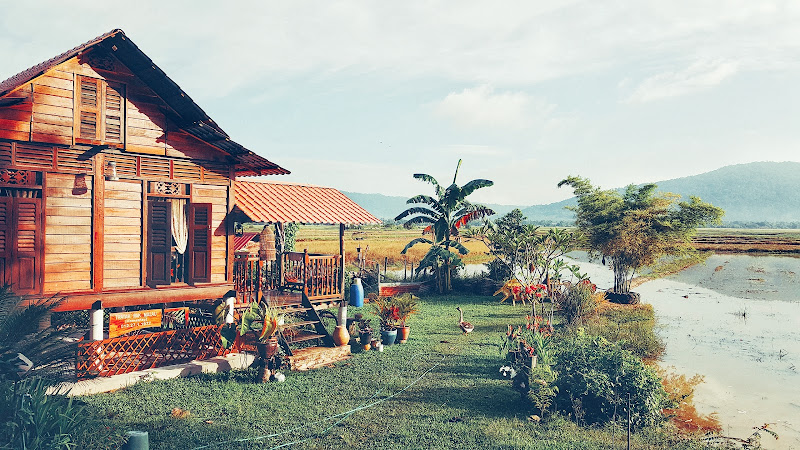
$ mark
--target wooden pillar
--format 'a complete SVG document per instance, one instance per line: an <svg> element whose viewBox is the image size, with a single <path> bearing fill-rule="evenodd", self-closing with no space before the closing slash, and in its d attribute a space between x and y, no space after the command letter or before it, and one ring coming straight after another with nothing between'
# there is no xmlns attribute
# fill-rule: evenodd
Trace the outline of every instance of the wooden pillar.
<svg viewBox="0 0 800 450"><path fill-rule="evenodd" d="M339 229L339 249L340 253L339 272L339 280L340 291L342 298L344 298L345 274L344 276L345 268L345 245L344 238L345 224L340 222Z"/></svg>
<svg viewBox="0 0 800 450"><path fill-rule="evenodd" d="M93 209L92 230L92 285L94 293L103 291L104 267L104 215L105 211L104 202L105 172L105 156L101 153L94 156L94 162L92 211Z"/></svg>

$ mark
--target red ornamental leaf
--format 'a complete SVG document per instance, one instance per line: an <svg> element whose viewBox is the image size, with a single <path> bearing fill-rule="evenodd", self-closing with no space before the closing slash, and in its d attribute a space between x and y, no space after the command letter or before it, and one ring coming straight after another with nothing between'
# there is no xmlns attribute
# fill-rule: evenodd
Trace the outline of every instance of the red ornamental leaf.
<svg viewBox="0 0 800 450"><path fill-rule="evenodd" d="M521 286L514 286L512 289L512 291L515 295L520 293L521 288L519 287Z"/></svg>
<svg viewBox="0 0 800 450"><path fill-rule="evenodd" d="M454 223L454 228L458 229L473 220L482 217L482 212L475 211L467 214L461 217L458 221Z"/></svg>

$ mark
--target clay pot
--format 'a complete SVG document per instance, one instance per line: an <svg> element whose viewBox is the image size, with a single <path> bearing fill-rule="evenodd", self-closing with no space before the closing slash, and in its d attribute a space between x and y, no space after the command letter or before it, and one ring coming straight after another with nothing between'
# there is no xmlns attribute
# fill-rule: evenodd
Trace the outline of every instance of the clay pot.
<svg viewBox="0 0 800 450"><path fill-rule="evenodd" d="M345 326L340 325L336 326L332 335L334 342L337 346L342 346L348 344L350 340L350 336Z"/></svg>
<svg viewBox="0 0 800 450"><path fill-rule="evenodd" d="M410 327L408 326L402 326L404 327L399 327L397 330L397 337L398 343L402 344L406 342L410 333Z"/></svg>

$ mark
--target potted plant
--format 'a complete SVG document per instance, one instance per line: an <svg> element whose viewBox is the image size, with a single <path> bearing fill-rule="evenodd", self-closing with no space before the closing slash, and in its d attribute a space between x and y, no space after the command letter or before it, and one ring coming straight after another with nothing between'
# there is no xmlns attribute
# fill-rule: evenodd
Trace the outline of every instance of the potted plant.
<svg viewBox="0 0 800 450"><path fill-rule="evenodd" d="M400 317L399 308L395 303L393 298L378 296L373 303L373 312L377 315L380 322L381 334L381 338L383 345L391 345L395 342L397 334L397 329Z"/></svg>
<svg viewBox="0 0 800 450"><path fill-rule="evenodd" d="M356 314L353 323L351 324L352 336L358 336L359 343L365 351L370 349L371 342L373 333L373 329L370 325L370 319L364 319L361 314Z"/></svg>
<svg viewBox="0 0 800 450"><path fill-rule="evenodd" d="M410 315L418 313L418 303L415 297L411 293L406 293L394 298L394 303L398 308L399 323L398 330L398 342L402 344L406 342L410 332L410 328L405 324Z"/></svg>
<svg viewBox="0 0 800 450"><path fill-rule="evenodd" d="M237 335L244 336L251 331L256 339L256 348L258 352L259 378L261 382L267 382L272 374L272 366L276 365L273 360L278 350L278 340L276 334L279 328L279 322L282 318L280 313L265 302L252 302L248 308L240 315L234 315L234 323L225 323L220 330L223 346L229 349L233 344ZM216 308L215 314L218 324L223 323L229 307L223 303Z"/></svg>

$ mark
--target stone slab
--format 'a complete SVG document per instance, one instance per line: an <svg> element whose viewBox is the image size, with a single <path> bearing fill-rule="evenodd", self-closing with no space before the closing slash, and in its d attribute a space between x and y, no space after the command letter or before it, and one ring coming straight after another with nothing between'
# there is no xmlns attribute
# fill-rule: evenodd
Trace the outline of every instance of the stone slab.
<svg viewBox="0 0 800 450"><path fill-rule="evenodd" d="M185 363L161 367L106 377L100 377L89 380L84 380L72 383L65 383L49 388L48 393L63 392L70 396L90 395L122 389L142 381L162 380L180 377L185 377L201 373L215 373L233 370L245 369L251 365L254 359L254 355L246 353L230 353L230 354L205 360L197 360Z"/></svg>

